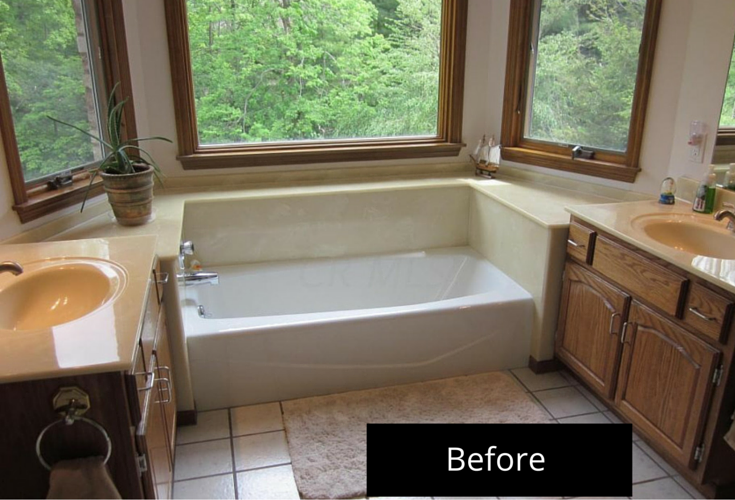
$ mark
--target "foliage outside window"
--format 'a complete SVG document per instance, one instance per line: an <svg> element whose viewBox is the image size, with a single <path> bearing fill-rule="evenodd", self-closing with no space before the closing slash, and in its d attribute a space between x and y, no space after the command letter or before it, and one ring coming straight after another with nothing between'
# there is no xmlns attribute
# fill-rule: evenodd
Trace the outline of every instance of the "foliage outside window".
<svg viewBox="0 0 735 500"><path fill-rule="evenodd" d="M638 159L661 0L512 0L506 96L503 119L503 158L510 160L632 182L638 170ZM572 152L576 146L583 148L577 155Z"/></svg>
<svg viewBox="0 0 735 500"><path fill-rule="evenodd" d="M166 3L171 57L183 167L196 168L447 155L459 153L466 8L466 0L267 0L259 3L243 0L175 0Z"/></svg>
<svg viewBox="0 0 735 500"><path fill-rule="evenodd" d="M62 127L48 119L49 115L57 116L95 135L99 135L109 80L120 76L119 66L111 73L112 62L118 62L117 46L122 40L121 25L111 26L110 17L103 19L106 12L121 20L121 5L118 0L0 0L0 126L15 199L15 208L24 222L80 201L88 178L87 170L97 165L104 155L99 145L70 128ZM101 55L115 52L112 58L103 59ZM70 177L69 182L61 183L61 179ZM103 31L110 39L102 39Z"/></svg>
<svg viewBox="0 0 735 500"><path fill-rule="evenodd" d="M721 113L717 138L717 146L725 145L730 146L735 145L735 51L733 51L732 59L729 67L729 71Z"/></svg>

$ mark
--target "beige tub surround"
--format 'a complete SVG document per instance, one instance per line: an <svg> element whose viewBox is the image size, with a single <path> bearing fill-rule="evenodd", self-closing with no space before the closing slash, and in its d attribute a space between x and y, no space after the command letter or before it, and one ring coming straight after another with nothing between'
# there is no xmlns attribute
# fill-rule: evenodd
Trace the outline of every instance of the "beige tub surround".
<svg viewBox="0 0 735 500"><path fill-rule="evenodd" d="M5 383L66 376L131 370L142 324L151 272L155 260L156 239L153 235L123 238L98 238L85 240L9 245L0 245L0 261L15 261L25 268L19 277L6 273L0 275L0 295L13 302L10 310L4 312L0 332L0 383Z"/></svg>
<svg viewBox="0 0 735 500"><path fill-rule="evenodd" d="M553 339L558 306L561 273L569 214L563 208L568 205L611 203L631 196L630 192L580 183L564 183L545 175L504 169L498 179L486 180L459 171L449 172L432 168L427 176L417 176L415 168L399 179L370 176L346 179L340 176L323 178L285 176L282 183L271 176L256 176L249 182L230 176L217 176L216 181L203 188L199 179L157 192L154 202L154 220L141 227L122 227L115 222L109 211L77 225L78 217L68 220L63 218L15 237L5 243L25 243L46 240L78 240L119 236L157 235L156 251L162 271L174 276L178 271L178 248L183 235L196 240L198 258L207 266L207 258L230 260L231 256L220 254L237 250L251 262L277 258L282 259L364 254L374 241L394 235L396 240L386 242L396 251L451 245L470 245L533 295L535 307L531 356L540 361L553 358ZM180 411L194 410L194 404L180 302L183 292L176 280L170 280L165 286L167 319L177 386L177 404ZM217 220L244 224L251 232L224 233L218 241L206 232ZM196 218L194 210L198 206L207 217ZM319 202L331 206L328 214L319 208ZM293 224L279 227L278 221Z"/></svg>
<svg viewBox="0 0 735 500"><path fill-rule="evenodd" d="M569 206L568 211L574 216L630 244L730 292L735 292L735 234L726 229L727 221L716 222L712 215L692 213L691 204L678 199L676 205L662 205L652 201L581 206ZM732 258L728 258L728 252L732 252ZM656 223L657 227L652 229L651 225Z"/></svg>

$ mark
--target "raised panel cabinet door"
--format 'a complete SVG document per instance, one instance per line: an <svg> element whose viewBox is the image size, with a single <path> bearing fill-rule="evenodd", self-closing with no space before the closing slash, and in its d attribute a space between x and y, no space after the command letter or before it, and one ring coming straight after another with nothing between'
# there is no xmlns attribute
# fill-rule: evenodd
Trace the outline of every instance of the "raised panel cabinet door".
<svg viewBox="0 0 735 500"><path fill-rule="evenodd" d="M713 374L720 357L720 352L664 317L634 300L631 309L628 326L624 333L624 346L616 401L616 405L625 416L681 463L690 468L696 468L695 449L699 446L713 387Z"/></svg>
<svg viewBox="0 0 735 500"><path fill-rule="evenodd" d="M630 296L579 265L568 263L566 267L558 332L556 338L556 355L586 382L604 396L612 398L614 394L621 348L619 336L625 319L630 301Z"/></svg>
<svg viewBox="0 0 735 500"><path fill-rule="evenodd" d="M169 445L169 453L173 464L174 458L175 437L176 425L176 395L171 364L171 360L170 345L166 326L164 309L161 309L158 325L158 341L154 352L158 361L159 386L162 394L161 400L164 419L166 423L167 437Z"/></svg>
<svg viewBox="0 0 735 500"><path fill-rule="evenodd" d="M142 419L136 432L136 437L139 453L145 456L147 468L143 473L143 484L146 498L170 498L170 488L173 470L169 454L166 424L161 399L163 395L158 382L156 372L157 361L154 353L151 358L152 368L152 374L141 389L145 394L145 399L142 411Z"/></svg>

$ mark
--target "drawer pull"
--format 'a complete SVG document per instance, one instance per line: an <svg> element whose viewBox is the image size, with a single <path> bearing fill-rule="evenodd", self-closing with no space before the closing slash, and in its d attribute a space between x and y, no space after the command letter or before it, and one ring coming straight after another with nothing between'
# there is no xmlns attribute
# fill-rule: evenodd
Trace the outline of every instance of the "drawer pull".
<svg viewBox="0 0 735 500"><path fill-rule="evenodd" d="M146 386L142 388L138 388L138 392L147 392L151 390L154 386L156 380L155 373L153 370L149 372L140 372L134 373L135 376L139 376L143 375L150 378Z"/></svg>
<svg viewBox="0 0 735 500"><path fill-rule="evenodd" d="M717 320L717 318L708 316L702 313L695 307L689 307L689 311L698 317L706 321L708 321L713 322Z"/></svg>
<svg viewBox="0 0 735 500"><path fill-rule="evenodd" d="M158 378L158 382L165 385L161 386L162 391L165 390L166 394L165 399L154 401L157 403L161 403L166 404L171 403L172 399L171 384L170 380L167 378Z"/></svg>
<svg viewBox="0 0 735 500"><path fill-rule="evenodd" d="M158 279L155 281L159 284L164 285L168 283L169 281L169 273L167 272L163 272L158 274Z"/></svg>
<svg viewBox="0 0 735 500"><path fill-rule="evenodd" d="M611 335L615 335L614 326L616 317L620 317L621 313L616 312L611 315L609 328L609 332Z"/></svg>
<svg viewBox="0 0 735 500"><path fill-rule="evenodd" d="M585 246L586 245L580 244L571 239L568 239L568 244L569 244L577 248L585 248Z"/></svg>

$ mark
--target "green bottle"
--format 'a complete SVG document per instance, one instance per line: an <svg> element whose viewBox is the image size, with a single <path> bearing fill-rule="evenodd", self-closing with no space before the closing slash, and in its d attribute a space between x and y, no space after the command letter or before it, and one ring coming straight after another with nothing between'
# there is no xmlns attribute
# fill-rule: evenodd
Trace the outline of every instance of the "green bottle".
<svg viewBox="0 0 735 500"><path fill-rule="evenodd" d="M706 175L699 185L694 198L692 209L695 212L706 214L710 214L713 212L714 208L716 192L716 181L715 166L711 164Z"/></svg>

